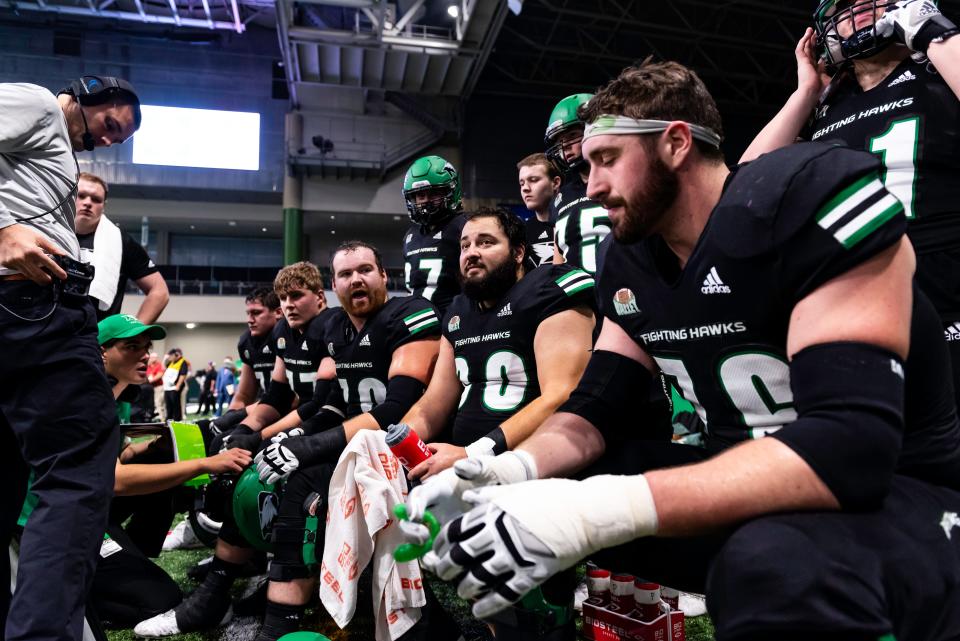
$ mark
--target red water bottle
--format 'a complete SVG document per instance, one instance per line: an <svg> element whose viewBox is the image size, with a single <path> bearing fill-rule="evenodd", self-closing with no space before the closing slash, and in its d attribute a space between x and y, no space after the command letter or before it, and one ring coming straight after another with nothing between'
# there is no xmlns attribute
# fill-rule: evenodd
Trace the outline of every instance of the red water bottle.
<svg viewBox="0 0 960 641"><path fill-rule="evenodd" d="M587 580L588 598L599 598L604 606L610 602L611 590L611 571L597 568L587 570Z"/></svg>
<svg viewBox="0 0 960 641"><path fill-rule="evenodd" d="M413 429L409 425L403 423L388 426L385 439L388 447L406 469L410 470L428 458L432 456L431 452Z"/></svg>
<svg viewBox="0 0 960 641"><path fill-rule="evenodd" d="M654 620L662 614L660 609L661 593L661 588L659 584L646 582L638 579L635 584L635 591L634 593L636 618L641 621L650 622Z"/></svg>
<svg viewBox="0 0 960 641"><path fill-rule="evenodd" d="M610 589L611 603L618 605L625 614L634 609L634 584L635 576L628 574L617 573L612 575L611 580Z"/></svg>

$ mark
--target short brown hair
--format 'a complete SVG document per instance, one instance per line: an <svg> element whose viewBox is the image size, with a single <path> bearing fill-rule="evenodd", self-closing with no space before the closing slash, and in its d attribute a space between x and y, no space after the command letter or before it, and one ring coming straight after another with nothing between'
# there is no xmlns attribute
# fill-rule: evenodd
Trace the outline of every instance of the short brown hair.
<svg viewBox="0 0 960 641"><path fill-rule="evenodd" d="M620 75L596 93L593 98L579 109L578 116L586 123L591 123L604 114L625 116L636 119L652 119L670 121L679 120L709 128L723 138L722 120L715 102L704 84L694 71L677 62L654 62L648 58L641 63L625 68ZM694 140L702 156L715 161L723 161L723 155L720 150L708 144Z"/></svg>
<svg viewBox="0 0 960 641"><path fill-rule="evenodd" d="M525 157L516 164L518 172L521 168L541 165L545 167L548 178L552 179L561 176L560 172L554 164L544 153L534 153Z"/></svg>
<svg viewBox="0 0 960 641"><path fill-rule="evenodd" d="M384 271L381 254L376 247L364 241L358 240L350 240L342 243L336 248L331 256L331 272L334 272L332 262L334 257L341 252L352 252L364 248L368 249L373 253L378 270L382 272Z"/></svg>
<svg viewBox="0 0 960 641"><path fill-rule="evenodd" d="M102 188L104 192L104 202L106 201L109 191L107 183L100 177L90 173L85 172L81 172L78 177L78 181L83 180L99 184Z"/></svg>
<svg viewBox="0 0 960 641"><path fill-rule="evenodd" d="M279 271L274 281L274 290L279 298L283 298L295 289L303 288L318 294L323 293L323 281L319 270L317 266L307 261L301 261L285 267Z"/></svg>

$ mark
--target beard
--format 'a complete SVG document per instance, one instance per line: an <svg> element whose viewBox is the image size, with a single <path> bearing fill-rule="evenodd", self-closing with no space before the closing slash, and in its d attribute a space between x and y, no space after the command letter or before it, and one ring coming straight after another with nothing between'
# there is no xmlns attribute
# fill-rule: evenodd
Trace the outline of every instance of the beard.
<svg viewBox="0 0 960 641"><path fill-rule="evenodd" d="M613 224L612 232L616 241L622 244L630 244L635 243L655 233L666 212L675 202L679 192L679 181L676 174L669 169L658 157L652 156L644 186L638 193L634 204L629 205L622 199L609 204L613 206L624 205L624 214L619 223Z"/></svg>
<svg viewBox="0 0 960 641"><path fill-rule="evenodd" d="M363 289L368 298L364 301L359 303L354 301L353 296L355 292L351 291L348 295L341 298L339 297L341 305L347 313L360 318L365 318L370 316L377 312L385 305L387 298L386 290L374 289Z"/></svg>
<svg viewBox="0 0 960 641"><path fill-rule="evenodd" d="M478 280L467 280L461 272L460 279L463 293L472 300L477 302L498 300L517 282L516 263L511 255L500 263L490 268L485 276Z"/></svg>

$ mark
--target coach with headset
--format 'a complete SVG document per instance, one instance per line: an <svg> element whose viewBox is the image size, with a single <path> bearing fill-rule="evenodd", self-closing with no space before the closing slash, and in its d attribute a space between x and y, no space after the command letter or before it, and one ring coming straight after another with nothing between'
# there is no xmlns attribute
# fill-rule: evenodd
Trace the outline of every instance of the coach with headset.
<svg viewBox="0 0 960 641"><path fill-rule="evenodd" d="M84 76L56 95L41 87L23 83L0 83L0 344L5 352L0 360L0 501L0 535L4 549L9 544L24 497L29 471L34 475L32 490L40 499L21 537L16 591L10 598L8 554L0 549L0 617L6 641L80 640L84 608L106 524L120 439L111 390L106 378L98 344L95 310L86 295L93 269L79 262L79 249L74 227L78 166L74 152L125 142L140 125L140 103L131 84L111 77Z"/></svg>

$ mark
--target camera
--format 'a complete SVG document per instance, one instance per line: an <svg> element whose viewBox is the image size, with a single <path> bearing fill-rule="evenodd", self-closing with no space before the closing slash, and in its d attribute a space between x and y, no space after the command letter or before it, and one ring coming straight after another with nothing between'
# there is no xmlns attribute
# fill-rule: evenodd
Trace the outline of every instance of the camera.
<svg viewBox="0 0 960 641"><path fill-rule="evenodd" d="M50 257L67 273L67 278L62 281L54 279L62 296L77 300L86 298L96 270L92 265L74 260L68 256L55 255Z"/></svg>

